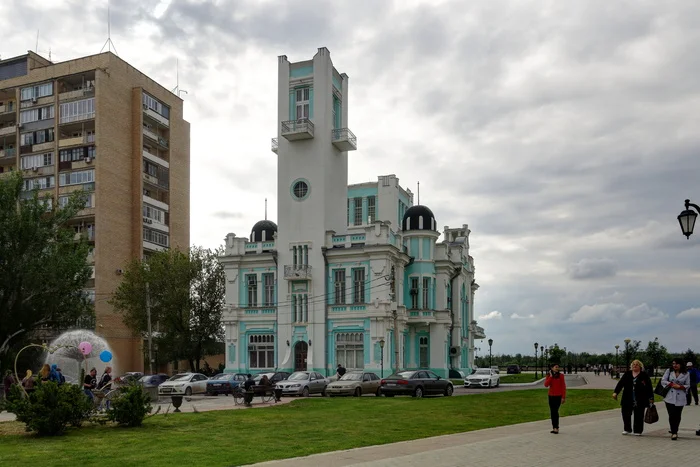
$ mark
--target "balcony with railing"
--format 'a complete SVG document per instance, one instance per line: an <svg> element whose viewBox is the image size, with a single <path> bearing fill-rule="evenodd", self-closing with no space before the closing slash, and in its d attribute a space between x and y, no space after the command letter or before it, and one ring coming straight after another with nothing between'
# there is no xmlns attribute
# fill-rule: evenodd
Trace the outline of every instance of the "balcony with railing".
<svg viewBox="0 0 700 467"><path fill-rule="evenodd" d="M169 119L152 109L146 104L142 104L143 110L144 115L156 122L164 126L169 127Z"/></svg>
<svg viewBox="0 0 700 467"><path fill-rule="evenodd" d="M281 135L285 138L290 141L309 139L314 138L314 124L308 119L296 119L298 120L283 121L281 124Z"/></svg>
<svg viewBox="0 0 700 467"><path fill-rule="evenodd" d="M480 326L478 326L476 321L472 321L469 326L468 328L469 332L473 335L474 339L484 339L486 336L484 328Z"/></svg>
<svg viewBox="0 0 700 467"><path fill-rule="evenodd" d="M9 114L9 115L13 115L16 111L17 107L15 102L14 101L10 101L2 105L0 105L0 116L3 116Z"/></svg>
<svg viewBox="0 0 700 467"><path fill-rule="evenodd" d="M6 159L13 160L15 159L16 155L16 149L14 148L7 148L9 149L4 149L0 150L0 160Z"/></svg>
<svg viewBox="0 0 700 467"><path fill-rule="evenodd" d="M90 97L94 97L95 93L95 89L94 86L90 86L90 87L63 92L59 94L59 101L66 101L70 100L86 98Z"/></svg>
<svg viewBox="0 0 700 467"><path fill-rule="evenodd" d="M335 147L341 151L353 151L357 149L357 140L355 135L347 128L341 128L337 129L332 129L332 143Z"/></svg>
<svg viewBox="0 0 700 467"><path fill-rule="evenodd" d="M90 134L82 135L78 136L74 136L66 138L61 138L59 141L59 148L84 144L93 143L95 142L95 134L94 133ZM33 147L33 151L37 151L37 149Z"/></svg>
<svg viewBox="0 0 700 467"><path fill-rule="evenodd" d="M271 141L271 148L272 152L277 153L279 148L279 142L278 138L272 138Z"/></svg>
<svg viewBox="0 0 700 467"><path fill-rule="evenodd" d="M10 123L10 124L3 126L5 127L0 127L0 136L16 135L15 134L17 130L17 127L15 123Z"/></svg>
<svg viewBox="0 0 700 467"><path fill-rule="evenodd" d="M312 265L285 265L284 270L284 278L288 280L297 280L312 279Z"/></svg>

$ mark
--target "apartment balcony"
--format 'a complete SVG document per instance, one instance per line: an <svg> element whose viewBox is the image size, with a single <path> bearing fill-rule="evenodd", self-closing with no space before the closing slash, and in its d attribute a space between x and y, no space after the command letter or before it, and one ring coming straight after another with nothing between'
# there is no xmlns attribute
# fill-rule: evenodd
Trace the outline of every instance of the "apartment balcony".
<svg viewBox="0 0 700 467"><path fill-rule="evenodd" d="M15 134L17 129L16 125L13 124L0 128L0 136L16 135Z"/></svg>
<svg viewBox="0 0 700 467"><path fill-rule="evenodd" d="M149 108L147 104L143 104L143 113L148 117L155 121L164 126L169 127L169 119L161 115L157 112Z"/></svg>
<svg viewBox="0 0 700 467"><path fill-rule="evenodd" d="M88 87L90 88L80 89L64 92L59 94L59 100L60 102L76 99L80 99L90 97L94 97L95 93L94 87Z"/></svg>
<svg viewBox="0 0 700 467"><path fill-rule="evenodd" d="M277 153L278 151L279 146L279 142L278 138L272 138L271 141L271 148L272 152Z"/></svg>
<svg viewBox="0 0 700 467"><path fill-rule="evenodd" d="M167 175L162 178L156 177L147 173L142 172L142 176L144 183L150 183L150 184L165 190L169 190L169 185Z"/></svg>
<svg viewBox="0 0 700 467"><path fill-rule="evenodd" d="M49 150L54 149L55 145L55 141L52 141L48 142L31 145L31 152L37 152Z"/></svg>
<svg viewBox="0 0 700 467"><path fill-rule="evenodd" d="M270 306L258 307L244 307L240 309L243 316L249 316L253 315L264 316L272 318L276 318L276 308L271 305Z"/></svg>
<svg viewBox="0 0 700 467"><path fill-rule="evenodd" d="M312 266L308 265L285 265L284 270L284 278L288 280L303 280L312 278Z"/></svg>
<svg viewBox="0 0 700 467"><path fill-rule="evenodd" d="M156 134L156 133L145 127L143 127L143 135L151 140L166 150L168 147L168 140Z"/></svg>
<svg viewBox="0 0 700 467"><path fill-rule="evenodd" d="M0 179L7 178L9 178L15 172L11 170L8 171L2 172L0 172Z"/></svg>
<svg viewBox="0 0 700 467"><path fill-rule="evenodd" d="M482 339L486 338L486 335L483 327L479 326L478 326L476 321L472 321L469 326L468 328L469 332L473 335L474 339Z"/></svg>
<svg viewBox="0 0 700 467"><path fill-rule="evenodd" d="M314 124L308 119L297 119L299 120L283 121L281 124L281 135L290 141L309 139L314 138Z"/></svg>
<svg viewBox="0 0 700 467"><path fill-rule="evenodd" d="M335 147L341 151L353 151L357 149L357 140L355 135L347 128L342 128L338 129L332 129L332 143Z"/></svg>
<svg viewBox="0 0 700 467"><path fill-rule="evenodd" d="M416 310L412 309L407 311L408 319L408 323L414 324L427 323L425 324L436 323L435 312L431 310Z"/></svg>
<svg viewBox="0 0 700 467"><path fill-rule="evenodd" d="M96 140L94 134L92 135L84 135L68 138L64 138L59 140L59 148L63 148L65 147L85 144L92 143ZM33 148L33 152L38 150ZM53 148L53 143L49 143L52 145Z"/></svg>
<svg viewBox="0 0 700 467"><path fill-rule="evenodd" d="M17 108L13 100L8 103L3 105L0 105L0 115L10 114L14 114L15 113Z"/></svg>
<svg viewBox="0 0 700 467"><path fill-rule="evenodd" d="M7 148L9 149L0 150L0 160L5 159L7 159L14 160L16 156L16 149L14 148Z"/></svg>

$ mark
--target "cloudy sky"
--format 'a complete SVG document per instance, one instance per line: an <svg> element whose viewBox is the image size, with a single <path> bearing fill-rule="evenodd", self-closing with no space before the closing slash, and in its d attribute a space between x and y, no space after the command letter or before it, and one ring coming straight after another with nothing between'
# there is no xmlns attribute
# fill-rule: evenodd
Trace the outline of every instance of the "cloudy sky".
<svg viewBox="0 0 700 467"><path fill-rule="evenodd" d="M532 352L532 343L558 344L574 351L611 351L627 337L646 343L657 336L672 351L700 350L700 234L685 240L676 220L686 197L700 203L700 54L696 51L700 40L700 1L427 1L185 0L159 1L113 0L111 8L111 37L120 56L168 88L175 88L178 58L186 118L192 125L192 243L218 247L228 231L244 236L263 214L265 196L271 199L269 217L276 220L276 157L270 150L270 138L276 135L277 55L286 54L291 62L310 59L322 45L330 50L336 68L350 76L350 128L358 137L359 150L350 154L350 183L376 180L377 175L395 173L403 186L413 189L421 182L421 201L433 209L439 226L469 224L479 288L474 306L477 319L494 341L493 352ZM107 37L107 0L3 0L0 10L0 53L4 59L35 49L39 29L39 53L61 61L99 52Z"/></svg>

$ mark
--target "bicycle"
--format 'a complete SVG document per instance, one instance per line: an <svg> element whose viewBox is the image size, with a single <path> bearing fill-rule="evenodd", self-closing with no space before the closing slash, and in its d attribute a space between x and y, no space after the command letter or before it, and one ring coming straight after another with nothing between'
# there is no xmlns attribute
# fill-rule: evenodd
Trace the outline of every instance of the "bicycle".
<svg viewBox="0 0 700 467"><path fill-rule="evenodd" d="M240 385L237 388L233 390L234 404L236 405L240 405L245 403L246 395L251 395L251 403L256 396L260 396L262 403L269 403L275 400L274 387L265 388L257 387L255 386L251 388L253 390L246 392Z"/></svg>

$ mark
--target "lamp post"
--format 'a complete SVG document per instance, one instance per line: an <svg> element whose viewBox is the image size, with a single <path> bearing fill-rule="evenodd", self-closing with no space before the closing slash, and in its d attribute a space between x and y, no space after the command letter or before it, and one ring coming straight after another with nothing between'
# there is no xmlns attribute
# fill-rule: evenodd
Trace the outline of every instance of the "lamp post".
<svg viewBox="0 0 700 467"><path fill-rule="evenodd" d="M631 341L631 339L630 338L626 338L624 341L625 345L625 359L626 363L625 370L629 369L629 345Z"/></svg>
<svg viewBox="0 0 700 467"><path fill-rule="evenodd" d="M493 339L488 339L489 349L489 365L491 368L492 364L492 353L491 348L493 343Z"/></svg>
<svg viewBox="0 0 700 467"><path fill-rule="evenodd" d="M538 374L538 349L539 345L536 341L534 344L535 352L535 380L537 380Z"/></svg>
<svg viewBox="0 0 700 467"><path fill-rule="evenodd" d="M616 352L615 359L615 371L616 373L619 371L618 358L618 351L620 346L619 345L615 345Z"/></svg>
<svg viewBox="0 0 700 467"><path fill-rule="evenodd" d="M677 217L682 230L683 235L688 239L693 232L696 219L698 214L694 211L700 212L700 207L693 203L691 203L689 199L685 199L685 210L680 213ZM694 207L695 211L691 210L690 207Z"/></svg>
<svg viewBox="0 0 700 467"><path fill-rule="evenodd" d="M384 353L383 351L385 343L384 339L383 338L379 340L380 349L381 353L380 360L381 374L381 378L383 378L383 363Z"/></svg>
<svg viewBox="0 0 700 467"><path fill-rule="evenodd" d="M565 347L563 347L564 353L564 361L562 362L566 367L567 363L568 365L569 359L567 352L567 348ZM564 371L565 375L567 373L566 368ZM570 375L570 370L569 373Z"/></svg>

